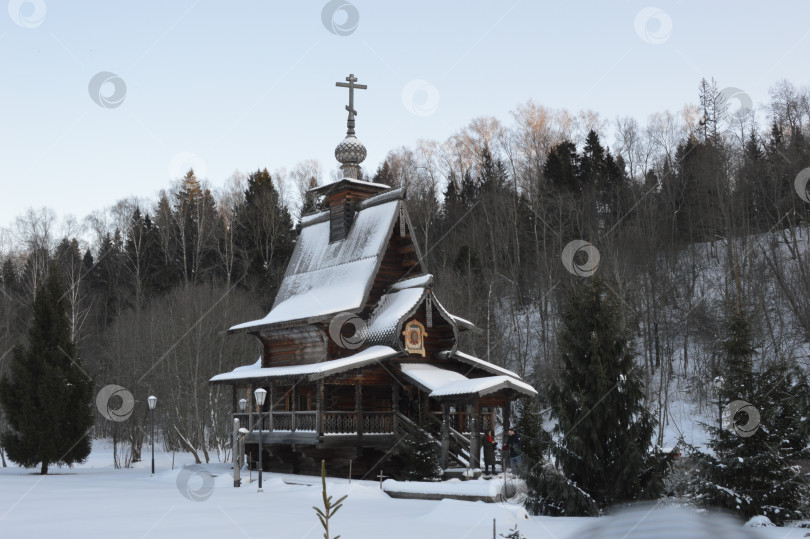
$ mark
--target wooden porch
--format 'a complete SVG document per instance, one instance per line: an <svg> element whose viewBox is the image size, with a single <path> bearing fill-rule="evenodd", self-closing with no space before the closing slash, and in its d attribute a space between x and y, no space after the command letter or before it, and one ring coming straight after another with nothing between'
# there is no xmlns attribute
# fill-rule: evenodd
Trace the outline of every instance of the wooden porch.
<svg viewBox="0 0 810 539"><path fill-rule="evenodd" d="M259 424L259 413L234 413L232 418L240 420L240 424L250 431L245 435L245 443L259 443L259 435L263 444L284 444L327 445L333 442L360 438L364 436L379 438L392 438L397 431L397 417L393 411L372 412L362 411L334 411L330 410L316 411L270 412L262 413L261 424ZM369 440L370 445L377 445L380 440Z"/></svg>

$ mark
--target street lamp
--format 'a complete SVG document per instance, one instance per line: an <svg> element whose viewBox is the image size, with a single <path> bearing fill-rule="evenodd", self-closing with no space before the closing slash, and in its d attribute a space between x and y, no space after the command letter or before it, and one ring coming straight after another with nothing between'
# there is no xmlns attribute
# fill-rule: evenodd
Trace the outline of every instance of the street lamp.
<svg viewBox="0 0 810 539"><path fill-rule="evenodd" d="M718 404L719 416L718 414L719 424L719 429L721 430L723 429L722 418L722 403L721 390L724 383L724 379L721 375L714 378L714 386L717 392Z"/></svg>
<svg viewBox="0 0 810 539"><path fill-rule="evenodd" d="M244 436L242 436L239 445L239 462L240 468L244 461ZM246 411L247 399L241 398L238 403L239 408L242 414Z"/></svg>
<svg viewBox="0 0 810 539"><path fill-rule="evenodd" d="M254 391L255 400L259 408L259 477L258 492L263 492L262 485L262 473L263 469L262 456L262 409L266 396L267 392L264 388L259 388Z"/></svg>
<svg viewBox="0 0 810 539"><path fill-rule="evenodd" d="M155 396L149 396L147 400L150 411L151 433L152 458L151 471L151 475L154 476L155 474L155 468L154 445L154 410L156 405L157 399Z"/></svg>

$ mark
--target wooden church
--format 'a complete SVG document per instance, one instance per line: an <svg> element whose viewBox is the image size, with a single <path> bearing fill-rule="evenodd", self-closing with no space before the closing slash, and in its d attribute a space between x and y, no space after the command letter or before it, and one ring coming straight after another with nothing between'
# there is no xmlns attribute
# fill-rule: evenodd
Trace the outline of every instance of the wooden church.
<svg viewBox="0 0 810 539"><path fill-rule="evenodd" d="M328 204L328 209L302 217L300 235L271 310L266 317L231 327L228 334L250 334L261 340L263 353L257 362L213 377L210 382L232 387L233 414L249 432L245 436L247 452L254 465L258 462L258 442L261 435L265 471L319 474L320 459L327 459L331 473L346 473L352 461L352 475L363 476L381 469L392 470L398 465L402 439L423 424L441 441L441 466L478 466L480 435L495 426L496 409L503 409L503 422L508 423L511 400L537 392L515 373L457 350L459 332L474 330L473 323L447 312L438 298L407 213L405 189L361 180L360 163L366 158L366 149L355 136L354 89L365 89L352 74L337 86L349 87L348 133L335 151L344 179L312 190ZM260 420L253 394L259 386L268 392Z"/></svg>

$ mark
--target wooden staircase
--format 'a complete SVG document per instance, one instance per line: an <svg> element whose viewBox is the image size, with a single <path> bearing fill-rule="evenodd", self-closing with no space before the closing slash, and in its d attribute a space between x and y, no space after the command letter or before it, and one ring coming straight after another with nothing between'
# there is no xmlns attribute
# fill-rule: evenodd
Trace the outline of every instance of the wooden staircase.
<svg viewBox="0 0 810 539"><path fill-rule="evenodd" d="M470 439L448 425L449 443L448 459L445 468L456 467L460 467L465 468L469 466L470 458ZM397 434L399 437L410 436L414 436L419 428L418 425L409 418L401 413L397 413L398 423L398 430ZM430 419L436 422L441 428L441 422L433 416L429 415ZM438 444L441 445L441 439L431 435Z"/></svg>

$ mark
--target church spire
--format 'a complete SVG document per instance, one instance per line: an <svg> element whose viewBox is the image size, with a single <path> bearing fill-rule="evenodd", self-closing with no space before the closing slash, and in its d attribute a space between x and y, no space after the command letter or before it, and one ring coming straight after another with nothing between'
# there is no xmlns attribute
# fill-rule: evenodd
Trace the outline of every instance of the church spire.
<svg viewBox="0 0 810 539"><path fill-rule="evenodd" d="M348 112L347 125L347 134L345 139L336 147L335 152L336 159L341 163L341 169L345 178L361 179L360 163L362 163L366 157L367 151L365 147L355 136L355 116L358 114L354 107L354 89L367 89L367 85L363 84L356 84L358 79L352 74L345 78L346 82L337 82L335 86L349 88L349 104L345 107Z"/></svg>

